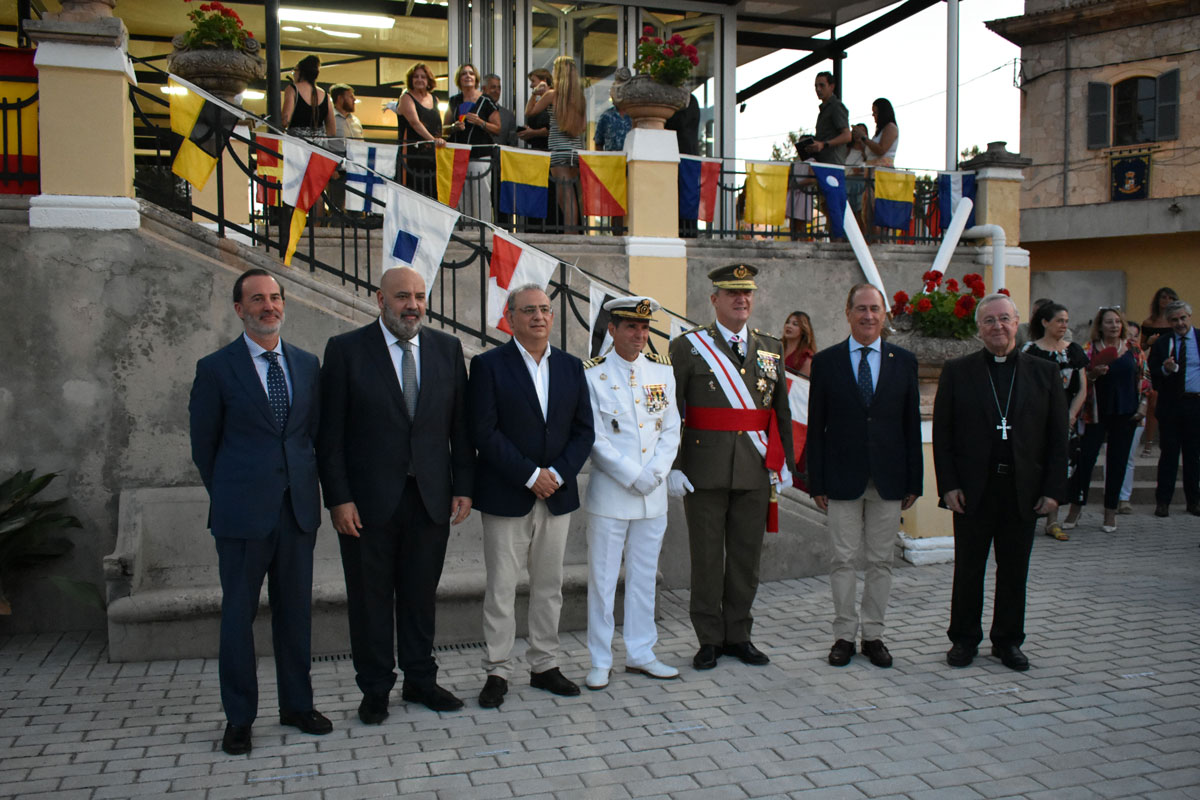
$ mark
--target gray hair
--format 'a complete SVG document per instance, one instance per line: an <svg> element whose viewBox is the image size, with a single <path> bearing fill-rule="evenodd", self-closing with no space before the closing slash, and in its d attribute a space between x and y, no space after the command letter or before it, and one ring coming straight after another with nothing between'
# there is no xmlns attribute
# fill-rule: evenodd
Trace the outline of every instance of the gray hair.
<svg viewBox="0 0 1200 800"><path fill-rule="evenodd" d="M1191 305L1185 301L1181 300L1174 300L1166 306L1164 315L1169 315L1184 309L1189 316L1193 313Z"/></svg>
<svg viewBox="0 0 1200 800"><path fill-rule="evenodd" d="M545 287L531 282L519 286L511 290L506 301L506 312L514 312L516 303L516 297L521 293L532 290L536 290L545 293Z"/></svg>
<svg viewBox="0 0 1200 800"><path fill-rule="evenodd" d="M482 76L480 80L481 85L484 84L493 79L495 79L502 82L502 80L498 74L494 73L489 73Z"/></svg>
<svg viewBox="0 0 1200 800"><path fill-rule="evenodd" d="M1019 321L1019 313L1015 304L1009 295L997 292L986 295L980 299L975 309L975 319L977 326L979 325L980 315L983 307L988 304L1001 300L1007 301L1012 309L1014 317Z"/></svg>

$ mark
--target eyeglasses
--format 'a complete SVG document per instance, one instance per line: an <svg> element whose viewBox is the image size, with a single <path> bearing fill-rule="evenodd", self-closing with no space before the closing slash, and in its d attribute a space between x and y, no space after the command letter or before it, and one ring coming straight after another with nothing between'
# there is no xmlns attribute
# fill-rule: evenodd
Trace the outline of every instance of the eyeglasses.
<svg viewBox="0 0 1200 800"><path fill-rule="evenodd" d="M525 316L533 316L534 314L539 312L543 315L547 316L553 313L550 305L539 305L535 306L527 306L516 309L519 313Z"/></svg>
<svg viewBox="0 0 1200 800"><path fill-rule="evenodd" d="M1006 326L1014 322L1015 318L1009 315L1003 315L999 317L986 317L979 321L979 326L983 327Z"/></svg>

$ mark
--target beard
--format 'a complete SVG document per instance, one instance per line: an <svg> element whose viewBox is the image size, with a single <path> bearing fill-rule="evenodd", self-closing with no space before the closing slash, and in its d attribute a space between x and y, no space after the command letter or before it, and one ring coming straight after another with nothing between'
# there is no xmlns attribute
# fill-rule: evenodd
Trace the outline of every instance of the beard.
<svg viewBox="0 0 1200 800"><path fill-rule="evenodd" d="M411 339L418 333L421 323L421 316L408 316L396 313L389 307L385 305L381 314L385 327L399 339L407 341Z"/></svg>
<svg viewBox="0 0 1200 800"><path fill-rule="evenodd" d="M278 334L282 326L284 319L284 314L281 310L277 319L271 320L265 320L259 317L249 316L245 317L245 326L250 332L260 336L272 336Z"/></svg>

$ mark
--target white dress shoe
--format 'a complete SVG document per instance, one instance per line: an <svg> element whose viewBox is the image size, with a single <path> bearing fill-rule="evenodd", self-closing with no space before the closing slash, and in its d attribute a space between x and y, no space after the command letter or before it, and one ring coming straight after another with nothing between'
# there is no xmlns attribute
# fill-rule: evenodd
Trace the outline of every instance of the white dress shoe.
<svg viewBox="0 0 1200 800"><path fill-rule="evenodd" d="M646 664L640 665L627 664L626 669L627 672L643 674L653 678L663 680L674 679L679 677L679 673L678 669L664 664L660 661L656 659Z"/></svg>
<svg viewBox="0 0 1200 800"><path fill-rule="evenodd" d="M600 690L608 687L610 670L605 668L592 668L588 673L585 680L585 684L589 690Z"/></svg>

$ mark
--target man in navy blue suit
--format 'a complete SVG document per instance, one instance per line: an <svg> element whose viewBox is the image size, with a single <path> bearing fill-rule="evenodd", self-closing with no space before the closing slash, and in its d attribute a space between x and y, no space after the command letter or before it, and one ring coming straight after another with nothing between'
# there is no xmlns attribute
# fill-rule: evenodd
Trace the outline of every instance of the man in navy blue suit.
<svg viewBox="0 0 1200 800"><path fill-rule="evenodd" d="M515 594L522 567L529 568L528 626L531 685L565 697L579 695L579 687L562 675L557 665L558 626L562 600L563 563L570 515L580 504L576 476L590 454L594 439L592 412L581 360L548 345L554 315L548 297L541 287L531 284L515 288L508 297L505 318L513 333L512 341L472 359L468 389L472 433L477 452L474 505L482 514L487 582L484 604L485 668L488 677L478 699L481 707L494 708L502 705L511 671L510 655L515 639Z"/></svg>
<svg viewBox="0 0 1200 800"><path fill-rule="evenodd" d="M856 635L861 627L862 651L876 667L891 667L892 658L881 638L891 583L894 547L902 510L910 508L922 491L923 469L916 357L909 351L886 343L880 338L887 311L883 294L870 283L853 286L847 298L846 316L851 328L850 338L817 354L812 361L807 447L809 490L818 506L827 512L832 554L831 586L834 604L834 644L827 660L834 666L846 666L855 652ZM865 564L861 614L856 608L857 556L865 548Z"/></svg>
<svg viewBox="0 0 1200 800"><path fill-rule="evenodd" d="M1150 350L1149 367L1152 382L1158 393L1156 416L1160 425L1161 452L1157 470L1156 501L1155 516L1167 517L1182 453L1183 479L1187 513L1200 517L1200 333L1191 324L1192 308L1187 302L1177 300L1166 306L1165 316L1173 331L1168 335L1160 335Z"/></svg>
<svg viewBox="0 0 1200 800"><path fill-rule="evenodd" d="M234 309L244 324L244 335L198 362L189 405L192 454L210 498L209 526L216 542L222 591L219 667L222 701L227 719L222 748L230 756L251 752L251 727L257 715L258 691L252 624L258 609L262 582L267 577L281 723L318 736L333 730L330 721L314 709L310 673L311 599L314 547L320 520L320 504L314 443L319 418L318 361L314 355L280 341L285 302L283 289L265 269L249 269L238 278L233 289Z"/></svg>

